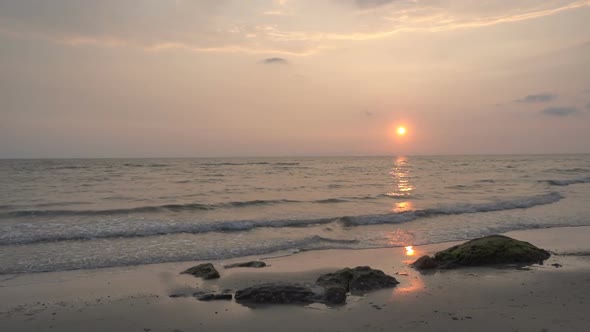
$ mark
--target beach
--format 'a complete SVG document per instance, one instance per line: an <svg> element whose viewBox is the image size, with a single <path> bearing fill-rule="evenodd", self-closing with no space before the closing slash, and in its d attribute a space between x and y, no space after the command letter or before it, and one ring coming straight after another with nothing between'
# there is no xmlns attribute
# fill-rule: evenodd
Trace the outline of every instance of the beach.
<svg viewBox="0 0 590 332"><path fill-rule="evenodd" d="M508 232L507 236L530 242L553 253L545 263L524 268L477 267L421 273L407 265L423 254L430 254L461 242L451 242L415 247L415 255L407 256L403 248L352 250L333 249L302 252L276 258L253 256L213 262L221 273L221 279L203 280L178 273L200 262L167 263L98 269L27 274L3 275L0 284L0 325L3 331L234 331L242 330L269 331L365 331L405 330L423 331L584 331L590 323L587 313L590 308L590 227L565 227L559 228ZM329 307L324 304L246 307L233 301L202 302L190 295L196 291L235 290L261 283L289 282L303 284L313 283L318 275L341 268L366 265L382 270L401 282L394 288L375 291L362 296L349 295L345 305ZM259 269L222 269L224 264L262 258L269 266Z"/></svg>
<svg viewBox="0 0 590 332"><path fill-rule="evenodd" d="M69 332L198 332L514 331L590 331L590 49L590 0L514 1L435 0L223 1L205 0L0 0L0 332L58 331Z"/></svg>

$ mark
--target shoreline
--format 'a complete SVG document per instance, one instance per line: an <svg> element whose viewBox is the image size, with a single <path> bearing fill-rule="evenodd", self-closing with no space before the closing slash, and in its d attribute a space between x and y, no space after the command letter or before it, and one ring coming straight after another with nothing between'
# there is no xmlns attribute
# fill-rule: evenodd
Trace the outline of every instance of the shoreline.
<svg viewBox="0 0 590 332"><path fill-rule="evenodd" d="M337 250L348 251L379 250L380 249L401 250L405 247L401 245L399 246L391 246L363 248L331 248L297 249L289 249L281 250L255 255L238 256L221 259L168 261L127 265L119 265L89 268L80 268L66 269L54 271L38 271L11 273L0 273L0 283L4 280L18 278L22 276L51 273L63 273L81 271L107 271L112 270L141 268L142 266L163 265L170 265L200 262L233 262L245 260L268 260L298 255L305 252ZM581 240L565 243L557 241L556 243L548 242L546 237L538 237L536 232L547 232L580 228L590 230L590 225L570 225L566 226L558 226L542 228L535 228L520 230L513 230L501 233L506 235L515 234L524 236L523 241L530 237L535 240L543 239L547 244L556 246L557 251L547 249L553 254L564 254L569 255L579 253L581 249L576 250L576 248L573 244L582 242ZM415 245L416 248L421 247L426 248L455 243L462 243L470 239L459 240L445 241L421 245ZM575 236L580 236L579 232L568 231L568 237ZM590 253L590 245L582 253ZM536 234L531 237L526 235L530 233L530 234Z"/></svg>
<svg viewBox="0 0 590 332"><path fill-rule="evenodd" d="M291 255L264 259L270 266L260 269L235 268L226 270L220 267L221 278L216 280L202 280L178 273L201 262L184 262L14 275L3 275L0 279L0 325L11 331L77 331L81 323L87 331L147 331L194 331L206 328L213 331L246 329L273 330L279 324L285 324L285 331L307 329L325 331L379 330L394 327L415 330L505 330L519 327L525 330L581 330L590 323L585 316L590 307L590 226L583 226L507 232L508 236L530 242L555 254L543 265L533 265L529 269L469 268L422 274L406 265L424 254L430 254L464 241L417 246L415 256L406 256L404 248L361 249L357 250L335 249L304 251ZM171 294L188 294L198 289L215 291L229 288L234 290L265 282L289 281L303 284L313 282L318 275L344 267L353 267L365 264L394 276L400 283L396 288L373 292L361 297L349 296L346 305L332 308L321 305L301 306L283 305L252 309L231 301L201 302L192 297L170 298ZM220 261L212 261L216 266L259 258L241 257Z"/></svg>

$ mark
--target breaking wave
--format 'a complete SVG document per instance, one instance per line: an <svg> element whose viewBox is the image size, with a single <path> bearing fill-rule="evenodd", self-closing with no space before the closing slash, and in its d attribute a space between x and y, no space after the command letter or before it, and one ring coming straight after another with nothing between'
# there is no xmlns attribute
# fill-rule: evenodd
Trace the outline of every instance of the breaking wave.
<svg viewBox="0 0 590 332"><path fill-rule="evenodd" d="M258 228L309 227L334 223L349 227L379 224L394 224L408 222L418 219L444 215L454 215L474 213L500 211L514 209L524 209L540 205L550 204L561 200L563 196L555 192L534 196L516 198L508 200L474 204L466 204L435 208L376 215L345 216L341 217L313 219L257 220L243 220L233 221L189 223L181 222L153 222L137 221L133 223L121 223L115 220L100 221L84 224L79 224L73 227L69 224L53 223L22 223L1 225L0 232L0 245L24 244L78 240L88 240L110 238L132 238L187 233L194 234L212 232L234 232L247 231Z"/></svg>
<svg viewBox="0 0 590 332"><path fill-rule="evenodd" d="M173 255L154 253L150 255L116 255L100 260L87 259L70 261L57 259L49 261L40 262L37 264L13 266L0 266L0 275L20 273L32 273L97 268L149 264L171 262L226 259L237 257L266 254L274 252L287 251L291 254L306 250L321 249L344 249L358 245L359 241L354 239L340 239L323 237L318 235L314 235L297 239L282 241L261 242L251 247L231 248L217 248L213 250L196 250L188 252L177 253Z"/></svg>
<svg viewBox="0 0 590 332"><path fill-rule="evenodd" d="M243 208L247 207L296 203L314 203L318 204L341 203L366 200L374 200L383 197L396 198L386 194L385 195L369 196L344 197L313 200L309 201L299 200L280 199L272 200L256 200L210 203L167 204L156 206L143 206L130 208L95 210L44 210L26 209L4 212L0 213L0 217L10 217L14 218L35 216L40 217L77 216L101 216L116 215L157 213L162 212L205 211L209 210L233 208ZM74 203L66 202L64 203L52 203L35 205L37 207L44 207L76 204ZM0 210L7 210L13 208L23 208L23 206L8 205L0 206ZM405 199L410 198L405 195Z"/></svg>

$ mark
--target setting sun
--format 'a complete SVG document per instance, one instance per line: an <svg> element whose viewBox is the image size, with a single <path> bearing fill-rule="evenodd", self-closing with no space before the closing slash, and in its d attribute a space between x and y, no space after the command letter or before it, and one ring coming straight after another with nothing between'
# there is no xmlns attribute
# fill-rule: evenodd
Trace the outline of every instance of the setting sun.
<svg viewBox="0 0 590 332"><path fill-rule="evenodd" d="M406 134L406 128L402 126L401 126L399 127L398 127L396 131L397 133L397 135L402 136Z"/></svg>

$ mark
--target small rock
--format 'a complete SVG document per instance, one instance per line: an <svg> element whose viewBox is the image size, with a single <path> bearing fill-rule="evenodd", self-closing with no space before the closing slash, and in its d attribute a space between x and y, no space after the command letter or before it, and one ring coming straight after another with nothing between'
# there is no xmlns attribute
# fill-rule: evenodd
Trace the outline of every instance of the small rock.
<svg viewBox="0 0 590 332"><path fill-rule="evenodd" d="M226 293L216 294L212 293L208 293L206 294L198 295L197 298L200 301L204 301L223 300L232 300L233 297L232 294Z"/></svg>
<svg viewBox="0 0 590 332"><path fill-rule="evenodd" d="M554 263L550 265L556 267L554 268L558 268L562 267L562 265L558 263Z"/></svg>
<svg viewBox="0 0 590 332"><path fill-rule="evenodd" d="M190 268L180 273L183 274L188 274L192 275L196 277L200 277L204 279L215 279L220 277L219 273L211 263L205 263Z"/></svg>
<svg viewBox="0 0 590 332"><path fill-rule="evenodd" d="M226 269L240 267L260 268L266 267L267 266L265 262L261 261L250 261L248 262L237 263L226 265L223 267Z"/></svg>

